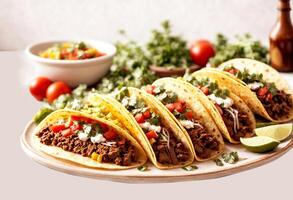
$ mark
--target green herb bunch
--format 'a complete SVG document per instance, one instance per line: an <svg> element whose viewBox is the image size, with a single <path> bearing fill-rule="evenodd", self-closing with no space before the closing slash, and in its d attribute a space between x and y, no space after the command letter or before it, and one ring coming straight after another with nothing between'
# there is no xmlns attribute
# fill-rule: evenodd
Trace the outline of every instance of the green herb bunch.
<svg viewBox="0 0 293 200"><path fill-rule="evenodd" d="M152 65L168 67L187 67L191 65L191 59L189 55L189 51L187 47L186 41L179 36L175 36L171 34L171 27L170 22L166 20L161 23L162 30L154 30L152 31L150 40L147 42L146 47L148 51L148 57Z"/></svg>
<svg viewBox="0 0 293 200"><path fill-rule="evenodd" d="M212 65L211 66L215 67L228 60L235 58L248 58L260 61L266 63L270 62L269 61L268 56L268 49L259 42L261 41L253 40L250 34L245 34L242 36L236 36L236 40L234 43L230 43L227 38L222 34L217 34L215 43L216 53L215 57L211 58L208 62Z"/></svg>

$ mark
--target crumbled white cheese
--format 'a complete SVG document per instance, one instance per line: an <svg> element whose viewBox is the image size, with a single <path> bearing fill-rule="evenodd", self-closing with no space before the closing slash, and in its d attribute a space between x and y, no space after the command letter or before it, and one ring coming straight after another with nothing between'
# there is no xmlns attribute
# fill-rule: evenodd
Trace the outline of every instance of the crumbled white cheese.
<svg viewBox="0 0 293 200"><path fill-rule="evenodd" d="M78 138L83 141L87 141L89 138L87 133L83 132L79 132L78 134Z"/></svg>
<svg viewBox="0 0 293 200"><path fill-rule="evenodd" d="M121 104L125 107L128 105L129 99L125 97L125 98L122 99Z"/></svg>
<svg viewBox="0 0 293 200"><path fill-rule="evenodd" d="M135 95L131 95L129 99L128 105L129 104L131 106L135 106L137 102L137 96Z"/></svg>
<svg viewBox="0 0 293 200"><path fill-rule="evenodd" d="M251 90L257 90L259 88L263 86L263 83L259 82L252 82L254 83L249 83L248 86Z"/></svg>
<svg viewBox="0 0 293 200"><path fill-rule="evenodd" d="M192 122L194 121L186 120L180 120L180 122L183 127L187 129L191 129L195 127L196 123Z"/></svg>
<svg viewBox="0 0 293 200"><path fill-rule="evenodd" d="M147 130L150 131L152 130L158 133L162 131L160 130L163 129L159 126L153 125L148 122L146 122L139 125L142 127L142 128Z"/></svg>
<svg viewBox="0 0 293 200"><path fill-rule="evenodd" d="M102 134L95 134L97 135L93 136L90 138L92 143L101 143L106 141L106 140L103 136Z"/></svg>
<svg viewBox="0 0 293 200"><path fill-rule="evenodd" d="M225 99L220 97L218 97L213 94L209 95L208 94L208 98L214 102L215 103L224 107L225 108L231 107L233 104L233 100L231 98L227 97Z"/></svg>

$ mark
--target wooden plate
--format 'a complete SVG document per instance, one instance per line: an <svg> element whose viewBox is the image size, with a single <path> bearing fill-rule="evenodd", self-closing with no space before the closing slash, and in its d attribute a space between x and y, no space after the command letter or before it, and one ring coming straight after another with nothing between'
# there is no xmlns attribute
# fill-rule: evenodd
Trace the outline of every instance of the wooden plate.
<svg viewBox="0 0 293 200"><path fill-rule="evenodd" d="M233 151L237 151L241 160L235 164L226 164L222 167L218 166L212 161L200 163L194 163L199 169L192 171L186 171L180 168L179 169L165 170L159 170L150 164L148 164L149 170L142 172L136 169L112 171L89 168L80 165L55 158L40 151L34 147L31 140L33 131L35 127L34 122L29 122L26 127L21 137L21 146L25 153L35 161L49 168L69 174L97 179L131 183L135 183L174 182L209 179L221 177L234 174L266 164L280 157L290 150L293 146L293 139L291 138L287 141L282 143L275 151L264 154L257 154L249 152L239 145L231 145L227 144L226 151L228 152Z"/></svg>

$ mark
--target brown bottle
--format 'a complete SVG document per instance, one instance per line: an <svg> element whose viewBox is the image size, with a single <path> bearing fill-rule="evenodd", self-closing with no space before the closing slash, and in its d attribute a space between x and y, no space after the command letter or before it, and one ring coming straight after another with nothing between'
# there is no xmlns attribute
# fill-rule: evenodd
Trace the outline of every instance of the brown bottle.
<svg viewBox="0 0 293 200"><path fill-rule="evenodd" d="M271 64L275 69L279 71L286 72L293 71L293 29L290 17L290 0L279 0L278 8L279 12L279 14L278 19L271 32L269 37L270 41L270 60Z"/></svg>

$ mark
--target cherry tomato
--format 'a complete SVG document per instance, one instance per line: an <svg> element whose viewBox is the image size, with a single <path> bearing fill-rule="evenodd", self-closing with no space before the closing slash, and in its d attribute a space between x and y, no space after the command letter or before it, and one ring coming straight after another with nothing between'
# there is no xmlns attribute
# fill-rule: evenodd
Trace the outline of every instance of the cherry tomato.
<svg viewBox="0 0 293 200"><path fill-rule="evenodd" d="M206 95L210 94L209 93L209 88L204 86L200 88L202 92Z"/></svg>
<svg viewBox="0 0 293 200"><path fill-rule="evenodd" d="M143 117L146 119L149 119L151 116L150 110L149 112L148 110L143 113Z"/></svg>
<svg viewBox="0 0 293 200"><path fill-rule="evenodd" d="M135 115L135 118L138 123L144 123L145 121L145 119L142 113L139 113Z"/></svg>
<svg viewBox="0 0 293 200"><path fill-rule="evenodd" d="M103 130L104 131L108 131L108 127L109 128L107 124L101 123L100 124L100 125Z"/></svg>
<svg viewBox="0 0 293 200"><path fill-rule="evenodd" d="M185 105L186 102L184 100L180 99L176 102L182 103L180 104Z"/></svg>
<svg viewBox="0 0 293 200"><path fill-rule="evenodd" d="M189 51L191 58L195 64L196 64L203 67L207 64L209 59L215 55L215 51L213 45L209 41L205 40L198 40L192 45Z"/></svg>
<svg viewBox="0 0 293 200"><path fill-rule="evenodd" d="M155 93L154 92L155 86L153 85L147 85L145 89L147 93L154 95Z"/></svg>
<svg viewBox="0 0 293 200"><path fill-rule="evenodd" d="M106 140L111 140L116 138L117 134L114 132L116 131L110 130L106 132L102 135L104 136Z"/></svg>
<svg viewBox="0 0 293 200"><path fill-rule="evenodd" d="M126 141L125 137L124 139L123 137L119 142L118 140L118 145L124 145Z"/></svg>
<svg viewBox="0 0 293 200"><path fill-rule="evenodd" d="M68 128L64 130L60 133L65 137L68 137L72 135L73 133L71 129L69 128Z"/></svg>
<svg viewBox="0 0 293 200"><path fill-rule="evenodd" d="M180 113L182 113L184 111L184 107L183 106L180 102L175 102L177 103L174 103L175 110Z"/></svg>
<svg viewBox="0 0 293 200"><path fill-rule="evenodd" d="M189 111L185 113L185 117L189 120L192 120L193 118L193 112L191 111Z"/></svg>
<svg viewBox="0 0 293 200"><path fill-rule="evenodd" d="M38 77L34 79L33 79L30 84L29 87L30 92L36 99L40 101L44 99L46 96L46 91L48 87L52 84L52 81L49 79L45 77Z"/></svg>
<svg viewBox="0 0 293 200"><path fill-rule="evenodd" d="M169 103L165 105L167 109L171 112L173 112L175 108L175 107L173 103Z"/></svg>
<svg viewBox="0 0 293 200"><path fill-rule="evenodd" d="M223 116L223 111L221 107L217 104L214 104L221 116L222 114Z"/></svg>
<svg viewBox="0 0 293 200"><path fill-rule="evenodd" d="M56 124L58 125L54 125L50 126L50 130L54 132L55 133L57 133L65 129L66 129L66 128L65 124Z"/></svg>
<svg viewBox="0 0 293 200"><path fill-rule="evenodd" d="M59 81L52 83L47 89L46 93L46 97L49 103L52 103L55 99L59 97L60 95L69 93L71 92L71 88L66 84L64 82Z"/></svg>
<svg viewBox="0 0 293 200"><path fill-rule="evenodd" d="M149 139L156 138L154 139L158 138L158 134L154 131L152 130L148 132L147 131L146 135L148 139Z"/></svg>
<svg viewBox="0 0 293 200"><path fill-rule="evenodd" d="M264 87L260 88L257 92L258 97L259 96L263 96L267 94L268 90L268 88L267 87Z"/></svg>

